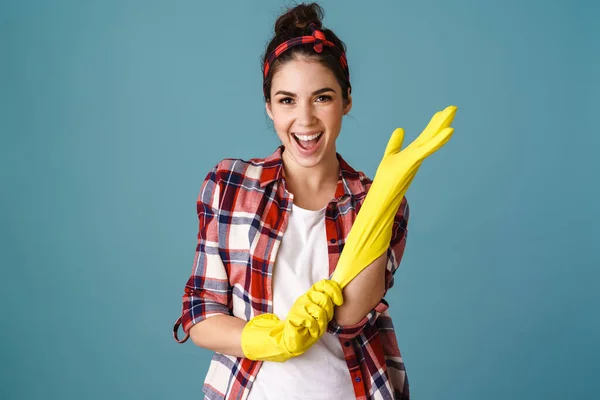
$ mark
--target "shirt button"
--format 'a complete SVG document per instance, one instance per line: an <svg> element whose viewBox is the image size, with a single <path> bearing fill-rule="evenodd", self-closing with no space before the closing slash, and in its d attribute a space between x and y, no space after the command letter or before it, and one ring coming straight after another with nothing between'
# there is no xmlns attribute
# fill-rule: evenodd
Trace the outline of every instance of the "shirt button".
<svg viewBox="0 0 600 400"><path fill-rule="evenodd" d="M356 377L355 380L358 384L361 380L361 378L360 377Z"/></svg>
<svg viewBox="0 0 600 400"><path fill-rule="evenodd" d="M336 239L335 238L331 238L330 241L331 243L335 243L336 241Z"/></svg>

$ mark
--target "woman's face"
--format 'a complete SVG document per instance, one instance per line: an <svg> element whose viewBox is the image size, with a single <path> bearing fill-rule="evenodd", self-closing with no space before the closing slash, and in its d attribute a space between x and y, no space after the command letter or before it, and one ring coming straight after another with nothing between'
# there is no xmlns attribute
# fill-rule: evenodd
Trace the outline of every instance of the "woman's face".
<svg viewBox="0 0 600 400"><path fill-rule="evenodd" d="M266 104L267 113L274 123L274 127L282 143L285 147L284 162L295 162L300 166L307 168L317 166L324 160L330 161L336 154L335 142L341 128L343 115L349 112L352 104L351 96L345 105L340 86L334 75L328 68L317 62L306 60L292 60L282 65L272 78L271 93L271 101Z"/></svg>

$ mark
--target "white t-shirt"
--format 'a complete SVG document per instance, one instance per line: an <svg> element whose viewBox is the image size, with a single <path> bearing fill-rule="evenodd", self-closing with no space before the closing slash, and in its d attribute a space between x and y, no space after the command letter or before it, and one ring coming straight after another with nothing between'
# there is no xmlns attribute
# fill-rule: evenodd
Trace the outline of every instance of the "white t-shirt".
<svg viewBox="0 0 600 400"><path fill-rule="evenodd" d="M282 363L264 361L249 392L249 400L314 399L312 400L354 399L355 395L349 371L338 338L326 332L319 341L303 354ZM329 276L329 266L325 225L325 209L315 211L303 209L293 205L286 230L275 263L273 275L273 312L281 319L285 319L289 310L297 298L308 290L314 283Z"/></svg>

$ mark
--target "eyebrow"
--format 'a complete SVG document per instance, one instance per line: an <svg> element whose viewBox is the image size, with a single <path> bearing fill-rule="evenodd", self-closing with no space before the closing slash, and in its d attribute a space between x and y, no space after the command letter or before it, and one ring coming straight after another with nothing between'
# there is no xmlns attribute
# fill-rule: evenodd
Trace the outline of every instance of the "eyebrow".
<svg viewBox="0 0 600 400"><path fill-rule="evenodd" d="M331 88L327 87L319 89L313 92L312 95L318 95L327 92L334 92L335 94L335 90ZM297 95L291 92L285 91L280 90L275 93L274 96L279 95L279 94L287 96L294 97Z"/></svg>

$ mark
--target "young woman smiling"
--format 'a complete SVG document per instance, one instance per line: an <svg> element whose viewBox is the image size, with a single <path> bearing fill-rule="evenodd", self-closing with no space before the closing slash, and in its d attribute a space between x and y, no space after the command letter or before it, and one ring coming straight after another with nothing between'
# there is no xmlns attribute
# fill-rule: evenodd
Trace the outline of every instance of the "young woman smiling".
<svg viewBox="0 0 600 400"><path fill-rule="evenodd" d="M330 30L322 27L322 9L314 3L298 5L277 18L274 36L268 45L263 58L263 84L265 107L282 144L268 157L248 160L223 159L206 176L197 201L199 224L198 243L192 273L185 287L181 316L173 328L176 341L184 342L189 336L196 345L215 351L203 387L206 399L409 399L408 381L385 298L402 258L406 243L409 208L404 194L422 160L449 140L454 108L438 113L409 151L399 156L404 131L394 132L374 181L348 165L336 150L344 116L353 108L346 45ZM349 258L356 259L371 252L360 267L347 268ZM181 340L176 336L180 324L186 336ZM376 257L370 250L379 242Z"/></svg>

